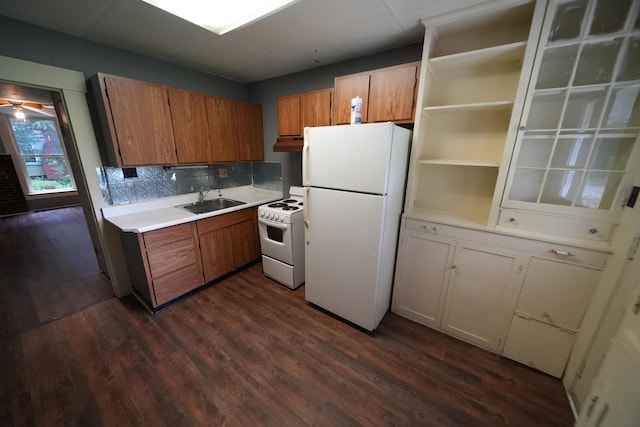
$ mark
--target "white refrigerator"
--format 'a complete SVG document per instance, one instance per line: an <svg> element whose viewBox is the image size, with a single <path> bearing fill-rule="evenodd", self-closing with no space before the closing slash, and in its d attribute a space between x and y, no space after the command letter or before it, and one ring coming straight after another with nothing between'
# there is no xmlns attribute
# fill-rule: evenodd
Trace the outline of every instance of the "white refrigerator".
<svg viewBox="0 0 640 427"><path fill-rule="evenodd" d="M398 232L404 197L411 131L390 123L368 124L306 128L303 152L303 170L306 272L305 297L307 301L369 331L375 330L390 306Z"/></svg>

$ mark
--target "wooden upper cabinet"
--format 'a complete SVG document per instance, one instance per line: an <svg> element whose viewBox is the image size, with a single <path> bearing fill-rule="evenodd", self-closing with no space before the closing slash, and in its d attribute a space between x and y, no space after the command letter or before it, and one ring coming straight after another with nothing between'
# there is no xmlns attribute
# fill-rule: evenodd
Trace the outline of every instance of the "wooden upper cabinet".
<svg viewBox="0 0 640 427"><path fill-rule="evenodd" d="M283 137L288 136L298 136L302 134L301 119L301 109L300 104L301 100L299 95L281 97L277 99L278 134Z"/></svg>
<svg viewBox="0 0 640 427"><path fill-rule="evenodd" d="M168 165L176 163L176 155L172 123L167 90L165 86L124 78L100 74L99 78L104 102L107 109L106 116L114 145L116 161L120 167L143 165Z"/></svg>
<svg viewBox="0 0 640 427"><path fill-rule="evenodd" d="M415 90L417 83L417 72L418 68L417 64L410 64L397 67L388 68L371 73L369 96L369 104L367 118L367 122L376 122L391 121L402 122L414 120L415 98Z"/></svg>
<svg viewBox="0 0 640 427"><path fill-rule="evenodd" d="M211 145L212 159L222 162L227 161L234 161L236 158L236 149L237 133L234 126L235 122L234 115L233 101L228 99L213 97L206 97L206 109L209 122L209 126L211 138Z"/></svg>
<svg viewBox="0 0 640 427"><path fill-rule="evenodd" d="M331 125L331 113L332 95L333 91L329 89L306 93L301 95L300 96L300 107L301 125L302 129L307 126L311 127L316 126L327 126Z"/></svg>
<svg viewBox="0 0 640 427"><path fill-rule="evenodd" d="M210 162L212 158L210 137L207 116L206 101L207 97L204 95L179 89L169 88L169 94L170 106L177 156L177 161L179 164L198 163L206 163Z"/></svg>
<svg viewBox="0 0 640 427"><path fill-rule="evenodd" d="M415 97L417 85L417 73L420 65L419 61L345 76L336 77L334 82L335 88L334 116L333 124L350 124L350 110L352 98L359 96L363 99L362 112L362 122L367 123L391 121L402 123L413 122L415 110Z"/></svg>
<svg viewBox="0 0 640 427"><path fill-rule="evenodd" d="M361 97L363 101L362 106L362 123L367 122L368 101L369 97L370 73L366 73L346 76L336 77L334 82L335 100L333 110L333 123L337 125L344 124L350 124L350 112L352 99L357 96Z"/></svg>
<svg viewBox="0 0 640 427"><path fill-rule="evenodd" d="M264 161L264 139L262 113L262 109L260 105L246 102L235 102L237 126L238 141L237 148L237 161Z"/></svg>
<svg viewBox="0 0 640 427"><path fill-rule="evenodd" d="M207 97L207 113L209 120L213 161L260 161L264 159L264 143L261 105L214 97Z"/></svg>

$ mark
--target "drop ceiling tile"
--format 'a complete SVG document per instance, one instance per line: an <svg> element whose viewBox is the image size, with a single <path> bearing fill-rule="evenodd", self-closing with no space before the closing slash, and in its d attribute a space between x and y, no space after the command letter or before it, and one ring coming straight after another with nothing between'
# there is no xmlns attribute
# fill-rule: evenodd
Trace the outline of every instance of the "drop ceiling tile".
<svg viewBox="0 0 640 427"><path fill-rule="evenodd" d="M249 26L227 34L232 38L278 57L286 56L289 51L303 47L312 47L318 44L318 41L337 40L380 25L392 18L387 8L381 0L304 0Z"/></svg>
<svg viewBox="0 0 640 427"><path fill-rule="evenodd" d="M112 46L128 50L159 59L166 59L184 50L219 36L200 27L145 3L141 1L122 1L102 17L87 35L89 39Z"/></svg>

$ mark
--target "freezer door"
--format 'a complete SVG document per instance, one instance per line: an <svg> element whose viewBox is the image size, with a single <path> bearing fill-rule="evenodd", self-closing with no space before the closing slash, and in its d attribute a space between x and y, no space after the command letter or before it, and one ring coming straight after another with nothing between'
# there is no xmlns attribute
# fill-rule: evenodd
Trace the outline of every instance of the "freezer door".
<svg viewBox="0 0 640 427"><path fill-rule="evenodd" d="M390 123L376 123L363 125L343 126L315 127L305 129L305 145L303 149L303 185L310 186L376 194L385 194L387 190L394 125Z"/></svg>
<svg viewBox="0 0 640 427"><path fill-rule="evenodd" d="M380 256L382 243L382 221L385 205L385 197L339 191L310 188L305 192L305 210L307 221L305 253L306 259L306 273L305 296L306 300L370 331L377 327L376 304L379 285ZM383 285L391 286L391 282Z"/></svg>

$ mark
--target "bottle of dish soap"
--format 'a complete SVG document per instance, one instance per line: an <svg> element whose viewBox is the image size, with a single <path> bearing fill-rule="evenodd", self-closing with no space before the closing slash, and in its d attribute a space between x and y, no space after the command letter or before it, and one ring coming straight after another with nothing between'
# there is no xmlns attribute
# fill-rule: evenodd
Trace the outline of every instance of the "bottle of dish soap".
<svg viewBox="0 0 640 427"><path fill-rule="evenodd" d="M357 96L351 100L351 114L350 123L351 125L358 124L362 124L362 97Z"/></svg>

